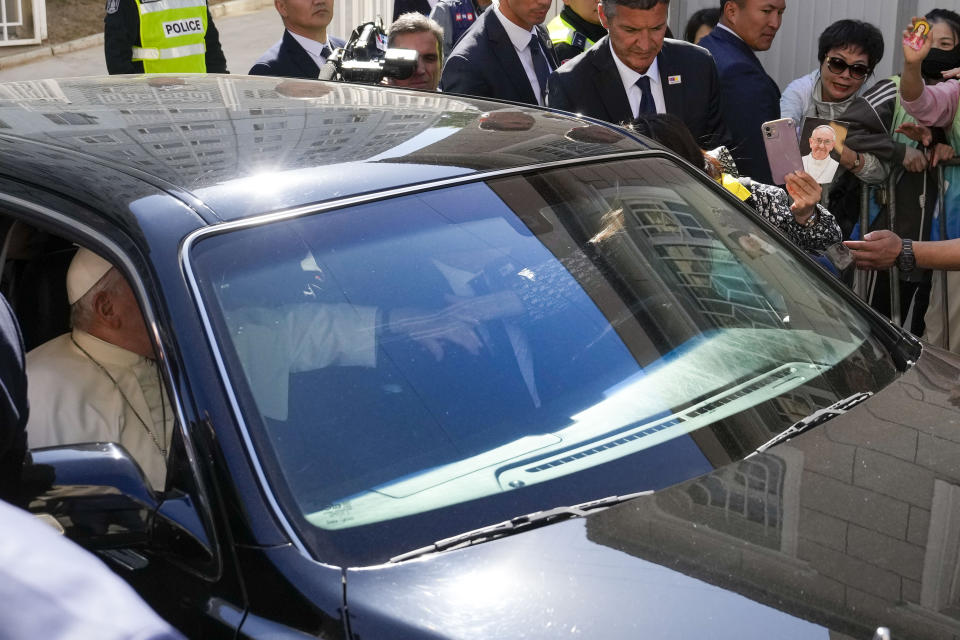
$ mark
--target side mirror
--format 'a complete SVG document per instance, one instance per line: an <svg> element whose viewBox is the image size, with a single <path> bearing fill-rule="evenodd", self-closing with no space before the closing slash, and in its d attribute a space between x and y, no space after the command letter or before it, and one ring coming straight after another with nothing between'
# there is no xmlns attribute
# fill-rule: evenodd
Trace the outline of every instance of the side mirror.
<svg viewBox="0 0 960 640"><path fill-rule="evenodd" d="M33 482L42 477L44 484L36 495L29 496L28 510L49 520L54 520L68 537L87 549L101 549L142 544L148 540L150 519L158 504L158 500L140 468L123 447L114 443L92 443L31 450L32 464L24 472Z"/></svg>

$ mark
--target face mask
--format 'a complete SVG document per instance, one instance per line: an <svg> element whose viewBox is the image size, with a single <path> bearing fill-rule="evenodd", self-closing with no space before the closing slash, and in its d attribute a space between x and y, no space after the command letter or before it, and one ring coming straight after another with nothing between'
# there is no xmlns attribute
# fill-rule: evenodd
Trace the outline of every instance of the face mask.
<svg viewBox="0 0 960 640"><path fill-rule="evenodd" d="M944 50L933 48L921 64L921 73L924 78L935 80L943 80L942 72L955 68L960 67L960 45L951 50Z"/></svg>

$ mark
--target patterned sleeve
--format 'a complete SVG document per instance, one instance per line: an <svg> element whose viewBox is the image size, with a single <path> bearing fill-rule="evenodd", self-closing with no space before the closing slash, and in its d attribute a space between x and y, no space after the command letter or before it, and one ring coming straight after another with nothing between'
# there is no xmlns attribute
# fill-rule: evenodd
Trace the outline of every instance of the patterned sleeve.
<svg viewBox="0 0 960 640"><path fill-rule="evenodd" d="M815 223L809 227L801 225L796 222L790 209L789 197L785 190L775 186L750 181L747 185L753 196L755 210L769 222L778 228L793 242L806 251L820 251L841 241L841 231L832 214L818 203Z"/></svg>

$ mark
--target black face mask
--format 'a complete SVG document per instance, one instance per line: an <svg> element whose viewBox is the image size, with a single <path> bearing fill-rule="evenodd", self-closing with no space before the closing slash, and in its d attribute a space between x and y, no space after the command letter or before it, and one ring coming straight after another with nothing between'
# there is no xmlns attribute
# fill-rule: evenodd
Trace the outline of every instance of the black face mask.
<svg viewBox="0 0 960 640"><path fill-rule="evenodd" d="M921 73L924 78L935 80L943 80L942 72L955 68L960 67L960 45L951 50L945 50L932 48L922 63L921 68Z"/></svg>

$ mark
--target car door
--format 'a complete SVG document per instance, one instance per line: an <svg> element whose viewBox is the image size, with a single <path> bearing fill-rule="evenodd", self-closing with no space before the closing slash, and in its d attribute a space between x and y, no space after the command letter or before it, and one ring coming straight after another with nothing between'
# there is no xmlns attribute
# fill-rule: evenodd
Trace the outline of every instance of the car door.
<svg viewBox="0 0 960 640"><path fill-rule="evenodd" d="M214 455L190 433L204 423L197 418L179 351L164 318L161 287L142 251L124 229L105 225L97 213L37 187L10 184L0 178L0 232L6 232L3 288L28 336L28 349L69 328L63 282L75 243L91 248L114 264L128 280L153 336L161 384L177 417L167 464L168 471L165 491L153 491L134 459L116 443L79 443L33 450L24 473L23 506L99 557L129 583L161 615L189 637L235 637L247 608L233 553L234 544L211 482L218 482L203 467Z"/></svg>

